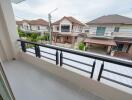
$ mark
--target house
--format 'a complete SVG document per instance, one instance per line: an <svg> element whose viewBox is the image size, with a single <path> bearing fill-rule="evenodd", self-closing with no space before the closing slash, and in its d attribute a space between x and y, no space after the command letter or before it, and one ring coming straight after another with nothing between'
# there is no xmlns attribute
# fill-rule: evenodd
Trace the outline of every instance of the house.
<svg viewBox="0 0 132 100"><path fill-rule="evenodd" d="M113 15L109 15L100 17L85 24L89 25L89 33L88 37L84 42L87 44L94 44L107 46L109 48L108 53L109 53L113 50L115 51L128 52L132 43L132 18L130 18L123 16L115 14Z"/></svg>
<svg viewBox="0 0 132 100"><path fill-rule="evenodd" d="M16 21L17 26L22 30L26 32L34 32L41 33L48 32L48 22L42 19L37 19L35 20L28 20Z"/></svg>
<svg viewBox="0 0 132 100"><path fill-rule="evenodd" d="M68 43L74 43L76 39L76 38L78 35L78 34L82 33L84 25L84 24L79 21L76 19L72 17L68 17L64 16L64 17L57 21L53 23L52 22L53 31L52 33L53 39L55 42Z"/></svg>

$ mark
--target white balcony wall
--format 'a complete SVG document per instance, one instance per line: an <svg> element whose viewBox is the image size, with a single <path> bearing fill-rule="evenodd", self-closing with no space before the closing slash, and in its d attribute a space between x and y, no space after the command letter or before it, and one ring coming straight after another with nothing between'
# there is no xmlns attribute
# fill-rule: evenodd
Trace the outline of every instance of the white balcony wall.
<svg viewBox="0 0 132 100"><path fill-rule="evenodd" d="M14 17L13 10L11 5L11 1L9 0L0 0L0 56L3 61L8 60L9 60L16 57L17 54L19 49L18 48L16 44L17 44L17 39L19 38L16 30L16 26Z"/></svg>
<svg viewBox="0 0 132 100"><path fill-rule="evenodd" d="M73 26L73 32L76 33L81 33L83 29L83 27L78 25L74 25L76 26Z"/></svg>
<svg viewBox="0 0 132 100"><path fill-rule="evenodd" d="M40 30L44 31L48 31L48 26L39 26L40 28Z"/></svg>
<svg viewBox="0 0 132 100"><path fill-rule="evenodd" d="M132 35L132 25L122 25L120 28L119 32L122 33L131 33Z"/></svg>
<svg viewBox="0 0 132 100"><path fill-rule="evenodd" d="M103 35L108 36L106 35L111 36L112 36L111 32L112 33L113 33L115 29L115 27L119 27L120 28L118 33L117 31L115 34L112 35L116 36L122 37L120 36L124 37L129 36L127 37L131 36L132 38L132 25L90 25L90 29L88 30L91 32L88 32L92 35L96 35L97 26L98 27L106 27L105 34Z"/></svg>
<svg viewBox="0 0 132 100"><path fill-rule="evenodd" d="M34 25L31 25L31 30L36 31L34 30L38 30L38 26Z"/></svg>

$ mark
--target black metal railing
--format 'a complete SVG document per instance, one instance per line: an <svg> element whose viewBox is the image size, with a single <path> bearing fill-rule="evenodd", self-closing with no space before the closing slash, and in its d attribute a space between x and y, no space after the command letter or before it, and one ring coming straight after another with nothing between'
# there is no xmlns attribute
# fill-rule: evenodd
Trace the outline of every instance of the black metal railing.
<svg viewBox="0 0 132 100"><path fill-rule="evenodd" d="M121 76L121 77L126 78L128 79L131 80L131 82L132 82L132 76L124 74L116 70L110 70L111 69L105 68L105 64L104 64L104 61L103 61L100 69L99 76L98 76L98 81L101 81L101 79L104 79L108 81L110 81L128 87L128 88L132 88L132 83L131 84L128 84L128 82L127 81L121 81L121 79L120 80L117 80L115 78L112 78L110 76L107 75L107 76L106 75L103 75L103 72L107 72L107 73L110 73L116 75L116 76ZM123 67L126 67L127 68L128 67L132 71L132 66L123 66ZM120 65L120 64L119 64ZM121 66L122 66L122 65ZM128 72L129 73L129 72Z"/></svg>
<svg viewBox="0 0 132 100"><path fill-rule="evenodd" d="M65 65L73 68L78 70L89 74L91 79L92 78L93 78L95 70L96 65L98 65L97 62L97 60L101 62L102 62L102 63L99 69L99 75L98 73L97 78L98 76L97 81L99 81L100 83L101 79L105 79L105 80L119 84L126 87L132 88L132 84L127 84L127 82L125 83L122 82L117 80L112 79L108 76L104 76L103 73L106 72L107 72L113 75L123 76L123 77L131 79L130 81L132 81L132 76L129 75L129 73L127 73L128 75L120 73L122 72L117 72L115 69L115 71L108 69L107 70L107 65L104 63L109 63L117 65L121 65L120 67L124 66L122 67L126 68L130 68L131 71L132 69L132 62L130 61L125 60L116 58L114 57L107 56L101 55L95 53L83 52L76 50L64 48L59 47L51 45L42 44L31 42L30 42L23 40L19 40L21 39L17 40L21 43L21 47L23 52L28 52L28 50L31 54L32 53L36 55L36 57L40 58L42 57L55 61L56 65L60 65L58 66L63 67L63 65ZM64 53L67 53L77 55L83 57L89 58L93 60L92 64L90 64L86 62L80 61L76 59L71 58L73 57L68 58L70 57L66 57L65 58ZM78 67L76 66L71 63L68 63L64 61L65 60L86 66L91 69L90 70L82 69L84 68ZM26 45L29 44L34 45L34 48L35 52L32 52L27 49L26 50ZM51 52L41 50L40 47L44 47L50 49L52 49L56 51L55 53L49 53ZM42 53L47 53L45 54L55 56L55 59L45 56L42 55Z"/></svg>

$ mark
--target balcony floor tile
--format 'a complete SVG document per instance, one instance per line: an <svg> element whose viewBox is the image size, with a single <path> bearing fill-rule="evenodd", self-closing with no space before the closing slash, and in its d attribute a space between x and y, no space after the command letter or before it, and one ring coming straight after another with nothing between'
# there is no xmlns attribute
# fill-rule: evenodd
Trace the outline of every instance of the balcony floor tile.
<svg viewBox="0 0 132 100"><path fill-rule="evenodd" d="M89 92L82 89L79 89L78 87L71 83L66 81L67 80L61 79L61 78L47 72L36 67L35 66L22 61L16 60L17 61L12 61L4 63L4 68L9 81L13 91L16 98L16 100L104 100L97 96L96 96Z"/></svg>

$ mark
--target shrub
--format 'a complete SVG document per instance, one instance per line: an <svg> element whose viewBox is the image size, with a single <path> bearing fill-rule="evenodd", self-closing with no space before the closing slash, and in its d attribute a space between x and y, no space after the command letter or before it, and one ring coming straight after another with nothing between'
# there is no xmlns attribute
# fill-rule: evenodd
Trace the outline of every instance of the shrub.
<svg viewBox="0 0 132 100"><path fill-rule="evenodd" d="M85 45L82 41L79 45L79 50L85 50Z"/></svg>
<svg viewBox="0 0 132 100"><path fill-rule="evenodd" d="M26 37L26 33L22 31L22 30L18 28L18 31L19 37Z"/></svg>

